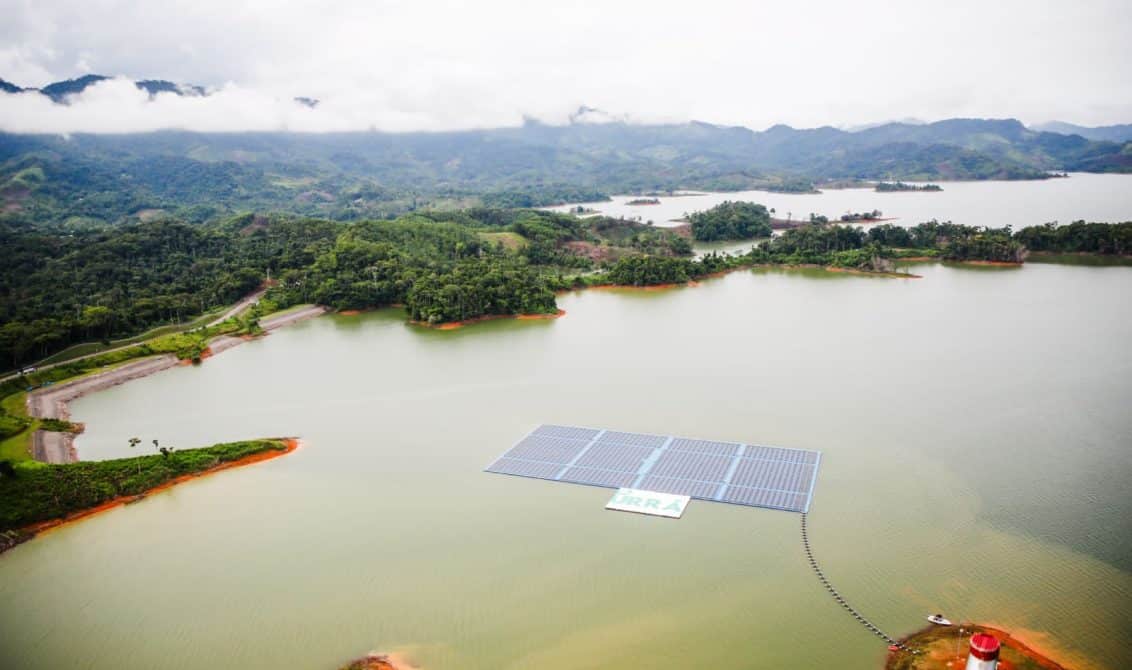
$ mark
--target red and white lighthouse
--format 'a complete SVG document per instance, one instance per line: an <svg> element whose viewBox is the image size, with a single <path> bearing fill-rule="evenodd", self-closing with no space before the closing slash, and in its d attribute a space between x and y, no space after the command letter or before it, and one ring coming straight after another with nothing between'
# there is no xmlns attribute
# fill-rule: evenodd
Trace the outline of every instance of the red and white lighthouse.
<svg viewBox="0 0 1132 670"><path fill-rule="evenodd" d="M992 635L981 633L977 633L970 638L970 650L965 670L996 670L998 663L1000 648L1000 642Z"/></svg>

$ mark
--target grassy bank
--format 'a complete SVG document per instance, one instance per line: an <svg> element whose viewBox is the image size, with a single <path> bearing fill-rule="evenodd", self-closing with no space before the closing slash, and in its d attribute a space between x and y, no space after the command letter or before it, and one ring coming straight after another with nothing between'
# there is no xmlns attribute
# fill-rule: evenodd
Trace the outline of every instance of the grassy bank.
<svg viewBox="0 0 1132 670"><path fill-rule="evenodd" d="M134 336L105 342L89 342L73 345L40 361L36 365L45 365L63 362L84 356L95 354L105 351L143 342L166 335L175 334L203 327L210 321L223 313L224 309L214 309L190 321L160 326Z"/></svg>
<svg viewBox="0 0 1132 670"><path fill-rule="evenodd" d="M20 463L0 473L0 532L26 530L38 524L66 519L124 498L141 495L186 477L198 475L249 459L286 453L295 446L290 441L282 439L262 439L222 444L209 447L174 451L168 456L157 454L103 461L88 461L59 465L29 464Z"/></svg>
<svg viewBox="0 0 1132 670"><path fill-rule="evenodd" d="M254 334L260 332L258 324L258 311L249 316L236 317L217 325L187 332L162 335L133 346L75 360L23 376L12 378L0 383L0 461L23 461L31 458L29 447L32 433L40 427L40 422L26 413L26 393L28 389L69 381L100 372L148 356L171 353L184 360L199 361L211 338L221 335Z"/></svg>

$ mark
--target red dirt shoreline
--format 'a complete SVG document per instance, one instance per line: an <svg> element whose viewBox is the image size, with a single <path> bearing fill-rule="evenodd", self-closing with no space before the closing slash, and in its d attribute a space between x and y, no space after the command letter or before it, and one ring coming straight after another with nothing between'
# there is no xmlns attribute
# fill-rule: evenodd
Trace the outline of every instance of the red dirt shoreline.
<svg viewBox="0 0 1132 670"><path fill-rule="evenodd" d="M136 495L120 496L93 507L70 514L63 518L40 522L21 528L19 532L26 534L30 537L76 522L117 507L137 502L153 494L169 489L178 484L226 470L277 458L294 452L302 444L298 438L284 438L281 440L287 447L281 451L272 449L260 452L232 461L221 463L202 471L177 477Z"/></svg>
<svg viewBox="0 0 1132 670"><path fill-rule="evenodd" d="M1035 663L1044 670L1067 670L1067 667L1051 659L1045 650L1039 650L1035 645L1026 643L1003 629L987 625L966 623L962 625L967 631L967 637L976 632L991 634L996 637L1005 649L1009 649ZM957 656L952 657L950 640L946 644L946 654L939 655L937 648L933 654L932 645L939 646L939 641L932 635L940 632L935 628L930 626L901 638L900 643L915 647L922 643L925 638L929 640L927 644L928 655L921 657L920 662L926 664L925 667L950 666L952 661L962 662L967 653L965 644ZM902 663L901 654L897 652L889 652L885 668L906 667L906 661ZM1007 669L1014 666L1003 657L1000 661L1000 668Z"/></svg>
<svg viewBox="0 0 1132 670"><path fill-rule="evenodd" d="M525 320L539 320L560 318L566 314L565 310L559 309L554 314L516 314L494 315L484 315L460 321L432 324L422 321L410 320L409 324L436 330L453 330L470 325L487 321L506 319Z"/></svg>
<svg viewBox="0 0 1132 670"><path fill-rule="evenodd" d="M943 262L958 264L974 265L1000 267L1021 267L1025 264L1023 262L1007 261L975 260L966 260L956 261L944 260Z"/></svg>

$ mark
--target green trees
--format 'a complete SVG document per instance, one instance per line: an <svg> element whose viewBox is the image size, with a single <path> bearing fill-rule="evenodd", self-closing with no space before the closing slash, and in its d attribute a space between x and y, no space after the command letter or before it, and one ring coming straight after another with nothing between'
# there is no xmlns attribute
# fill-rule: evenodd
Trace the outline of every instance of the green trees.
<svg viewBox="0 0 1132 670"><path fill-rule="evenodd" d="M545 281L526 265L506 258L485 258L463 261L446 270L421 275L408 292L405 303L410 319L431 324L465 320L486 315L498 315L554 313L557 307L554 295Z"/></svg>
<svg viewBox="0 0 1132 670"><path fill-rule="evenodd" d="M770 224L770 214L764 205L754 203L726 201L709 210L689 215L693 238L699 241L732 240L743 240L758 237L769 237L772 231Z"/></svg>
<svg viewBox="0 0 1132 670"><path fill-rule="evenodd" d="M222 464L264 452L287 450L287 445L278 440L254 440L223 444L202 448L102 461L82 461L74 463L13 469L14 476L0 477L0 532L20 528L36 522L63 517L71 513L93 507L117 497L138 495L179 476L203 472Z"/></svg>
<svg viewBox="0 0 1132 670"><path fill-rule="evenodd" d="M875 190L878 192L908 192L915 191L938 192L943 190L939 185L930 183L921 185L911 184L899 181L893 182L885 182L883 181L876 184Z"/></svg>
<svg viewBox="0 0 1132 670"><path fill-rule="evenodd" d="M232 303L259 286L268 271L275 273L312 262L320 246L327 243L326 222L245 217L212 227L193 226L167 221L127 226L102 231L53 236L27 231L0 230L0 245L12 262L0 264L0 366L16 367L23 361L44 357L74 342L130 336L156 326L183 322L207 310Z"/></svg>
<svg viewBox="0 0 1132 670"><path fill-rule="evenodd" d="M1102 223L1090 223L1080 220L1060 227L1054 223L1024 228L1015 234L1015 238L1031 250L1068 253L1093 253L1107 255L1119 255L1132 253L1132 222L1108 224Z"/></svg>
<svg viewBox="0 0 1132 670"><path fill-rule="evenodd" d="M0 264L0 369L14 369L78 342L132 336L156 326L181 323L235 301L273 278L270 298L278 308L311 301L346 310L405 303L413 319L433 323L492 314L541 313L555 310L552 289L591 283L599 278L577 272L609 268L609 281L629 285L677 283L735 265L720 255L690 261L691 242L670 230L625 219L575 216L545 211L474 208L464 210L416 213L396 220L340 222L281 216L241 215L216 224L190 225L169 220L61 234L0 226L0 243L6 263ZM1020 261L1028 248L1043 251L1132 254L1132 222L1108 225L1078 221L1066 226L1034 226L1017 232L932 221L909 228L886 224L865 229L824 223L804 225L767 241L746 262L880 267L875 261L893 255L928 255L957 260ZM752 203L728 202L690 218L697 239L770 234L768 209ZM173 351L183 358L198 358L211 332L164 337L144 351ZM227 330L254 331L254 317Z"/></svg>
<svg viewBox="0 0 1132 670"><path fill-rule="evenodd" d="M465 320L481 316L555 312L557 308L550 286L531 266L537 259L548 263L558 257L557 242L574 234L569 228L579 225L574 217L564 217L559 226L537 216L518 216L510 222L515 230L522 230L531 242L521 253L484 245L471 227L475 221L463 225L420 215L395 221L365 222L344 226L334 244L316 257L309 268L286 273L270 295L282 305L311 301L341 309L358 309L404 303L411 319L431 324Z"/></svg>
<svg viewBox="0 0 1132 670"><path fill-rule="evenodd" d="M696 274L696 263L683 259L649 256L630 256L619 259L608 272L608 278L612 283L631 286L639 286L686 282Z"/></svg>

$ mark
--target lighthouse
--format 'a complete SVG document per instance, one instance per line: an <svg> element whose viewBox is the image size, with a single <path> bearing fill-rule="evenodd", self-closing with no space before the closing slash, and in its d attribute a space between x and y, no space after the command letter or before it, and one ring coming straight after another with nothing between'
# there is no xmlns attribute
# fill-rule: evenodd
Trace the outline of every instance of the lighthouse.
<svg viewBox="0 0 1132 670"><path fill-rule="evenodd" d="M997 670L1000 647L1000 642L992 635L981 633L977 633L971 637L969 646L970 650L965 670Z"/></svg>

